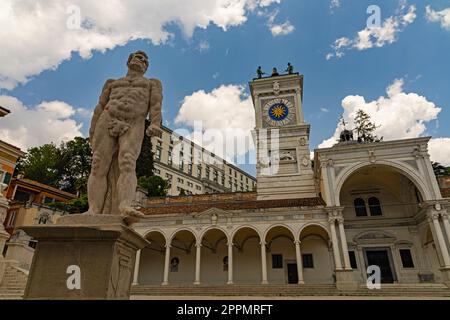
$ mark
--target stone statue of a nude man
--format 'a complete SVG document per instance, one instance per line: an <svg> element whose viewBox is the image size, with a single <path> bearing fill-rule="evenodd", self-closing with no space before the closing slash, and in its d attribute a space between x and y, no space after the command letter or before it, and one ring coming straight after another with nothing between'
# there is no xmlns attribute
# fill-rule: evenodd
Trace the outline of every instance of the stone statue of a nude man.
<svg viewBox="0 0 450 320"><path fill-rule="evenodd" d="M144 51L138 51L130 55L128 61L128 72L126 76L117 80L107 80L104 86L97 105L94 111L89 134L93 153L92 167L88 182L88 194L89 210L85 214L112 214L121 215L125 218L137 219L143 215L133 207L135 197L137 182L135 170L136 162L141 150L144 133L149 136L161 134L161 120L162 86L160 81L156 79L146 79L144 75L149 65L148 58ZM150 115L151 125L145 131L145 119Z"/></svg>

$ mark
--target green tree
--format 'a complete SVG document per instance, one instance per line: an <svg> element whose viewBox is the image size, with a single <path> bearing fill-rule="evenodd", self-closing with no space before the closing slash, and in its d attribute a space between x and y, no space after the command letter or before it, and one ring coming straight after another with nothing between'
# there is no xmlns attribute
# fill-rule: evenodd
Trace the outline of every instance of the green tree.
<svg viewBox="0 0 450 320"><path fill-rule="evenodd" d="M61 151L55 144L52 143L37 147L30 148L25 156L19 160L15 171L15 175L21 172L24 172L26 178L58 188L61 186L59 184L61 175L64 170L64 164L62 158Z"/></svg>
<svg viewBox="0 0 450 320"><path fill-rule="evenodd" d="M146 190L147 190L147 196L150 197L163 197L167 195L167 193L169 186L168 182L162 178L158 176L149 176L147 177L143 176L138 179L138 185Z"/></svg>
<svg viewBox="0 0 450 320"><path fill-rule="evenodd" d="M355 130L357 134L359 142L379 142L383 140L383 137L379 138L374 134L377 128L378 128L375 124L371 122L370 116L361 109L357 111L357 114L354 121Z"/></svg>
<svg viewBox="0 0 450 320"><path fill-rule="evenodd" d="M448 167L446 167L437 162L432 162L432 165L434 173L436 177L446 176L450 175L450 168Z"/></svg>
<svg viewBox="0 0 450 320"><path fill-rule="evenodd" d="M64 171L60 178L60 186L63 190L74 193L78 192L82 195L87 193L87 181L91 170L92 152L88 138L76 137L72 140L61 144L60 149L63 157L62 161L64 162Z"/></svg>
<svg viewBox="0 0 450 320"><path fill-rule="evenodd" d="M154 175L153 156L151 138L145 135L142 143L141 152L137 160L136 167L136 175L138 179L141 177L148 177ZM146 120L145 126L146 130L150 124L150 120Z"/></svg>

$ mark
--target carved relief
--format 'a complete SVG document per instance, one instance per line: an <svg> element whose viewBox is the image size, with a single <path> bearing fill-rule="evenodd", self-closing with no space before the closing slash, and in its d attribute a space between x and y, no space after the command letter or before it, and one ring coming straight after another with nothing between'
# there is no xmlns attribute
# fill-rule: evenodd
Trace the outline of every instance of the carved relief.
<svg viewBox="0 0 450 320"><path fill-rule="evenodd" d="M273 90L276 96L277 94L277 97L280 93L280 85L278 81L274 81L273 84Z"/></svg>

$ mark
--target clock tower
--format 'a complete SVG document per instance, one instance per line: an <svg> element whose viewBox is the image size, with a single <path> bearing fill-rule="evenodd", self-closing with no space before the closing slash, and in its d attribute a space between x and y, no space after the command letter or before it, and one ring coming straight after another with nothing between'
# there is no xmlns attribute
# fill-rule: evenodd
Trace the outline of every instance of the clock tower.
<svg viewBox="0 0 450 320"><path fill-rule="evenodd" d="M309 143L310 125L305 123L302 107L303 89L303 75L295 74L279 75L255 79L249 83L255 111L256 125L253 135L257 152L257 188L258 200L309 198L318 197L311 166Z"/></svg>

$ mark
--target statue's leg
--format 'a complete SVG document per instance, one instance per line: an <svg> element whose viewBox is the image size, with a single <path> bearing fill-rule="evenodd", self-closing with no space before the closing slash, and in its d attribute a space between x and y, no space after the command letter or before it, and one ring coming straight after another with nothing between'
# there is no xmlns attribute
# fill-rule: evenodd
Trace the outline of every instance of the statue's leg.
<svg viewBox="0 0 450 320"><path fill-rule="evenodd" d="M141 125L136 125L131 128L123 135L119 139L119 153L118 157L119 161L119 176L117 185L119 200L119 211L124 216L135 216L139 217L143 215L140 212L133 208L133 203L135 199L136 195L137 180L136 175L136 162L140 153L145 129L144 123Z"/></svg>
<svg viewBox="0 0 450 320"><path fill-rule="evenodd" d="M97 124L92 143L93 158L92 162L91 171L88 181L88 187L87 185L89 208L87 214L101 214L105 201L107 189L107 175L112 161L112 157L115 152L117 147L117 143L115 139L109 135L105 122L100 120Z"/></svg>

